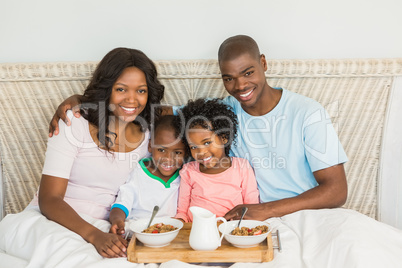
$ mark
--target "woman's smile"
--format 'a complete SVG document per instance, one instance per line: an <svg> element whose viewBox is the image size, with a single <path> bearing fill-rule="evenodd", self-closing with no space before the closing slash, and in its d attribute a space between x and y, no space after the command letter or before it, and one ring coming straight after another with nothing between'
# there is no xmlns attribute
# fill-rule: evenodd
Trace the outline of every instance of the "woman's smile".
<svg viewBox="0 0 402 268"><path fill-rule="evenodd" d="M135 114L135 113L137 109L136 107L132 108L126 107L120 105L119 104L120 108L122 108L125 113L130 115Z"/></svg>
<svg viewBox="0 0 402 268"><path fill-rule="evenodd" d="M148 97L148 90L146 78L144 72L139 69L135 67L127 67L122 73L113 86L109 104L110 109L116 117L123 121L128 122L134 121L139 114L143 111L147 103Z"/></svg>

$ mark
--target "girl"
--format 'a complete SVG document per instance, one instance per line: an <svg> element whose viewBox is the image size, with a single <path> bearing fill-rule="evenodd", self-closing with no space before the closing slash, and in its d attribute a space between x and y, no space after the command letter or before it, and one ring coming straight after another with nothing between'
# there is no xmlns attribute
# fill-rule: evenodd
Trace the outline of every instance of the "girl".
<svg viewBox="0 0 402 268"><path fill-rule="evenodd" d="M198 206L209 210L218 216L222 216L236 205L241 204L259 203L259 194L253 170L247 160L229 156L230 146L237 133L237 120L236 116L230 108L218 99L211 99L209 100L199 99L195 101L189 101L187 105L178 112L183 119L182 121L185 128L186 141L191 154L195 161L185 164L180 172L181 180L179 194L177 217L187 222L192 221L192 215L188 209L192 206Z"/></svg>
<svg viewBox="0 0 402 268"><path fill-rule="evenodd" d="M76 118L69 112L71 126L67 126L63 121L59 121L59 134L49 139L43 171L38 196L32 201L31 205L39 205L42 214L76 233L95 246L96 250L104 257L114 257L125 256L127 242L120 236L116 234L105 233L88 223L80 215L87 215L100 219L108 219L110 206L114 201L120 185L124 183L128 175L138 160L148 155L149 126L151 115L151 104L160 104L164 91L164 86L158 81L156 69L153 63L145 54L138 50L125 48L116 48L108 53L98 65L89 84L84 93L85 102L81 107L82 117Z"/></svg>

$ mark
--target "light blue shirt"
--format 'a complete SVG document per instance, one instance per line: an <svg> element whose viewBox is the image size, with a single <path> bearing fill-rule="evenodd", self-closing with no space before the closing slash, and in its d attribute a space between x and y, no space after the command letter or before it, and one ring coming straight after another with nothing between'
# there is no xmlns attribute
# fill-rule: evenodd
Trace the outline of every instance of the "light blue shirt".
<svg viewBox="0 0 402 268"><path fill-rule="evenodd" d="M251 116L243 110L240 104L234 97L230 96L223 99L224 103L232 107L237 116L239 123L238 135L231 147L231 155L247 159L254 168L260 194L260 202L268 202L296 196L318 185L312 173L347 161L347 157L340 143L329 116L325 110L318 102L296 93L283 89L280 101L272 111L262 116Z"/></svg>

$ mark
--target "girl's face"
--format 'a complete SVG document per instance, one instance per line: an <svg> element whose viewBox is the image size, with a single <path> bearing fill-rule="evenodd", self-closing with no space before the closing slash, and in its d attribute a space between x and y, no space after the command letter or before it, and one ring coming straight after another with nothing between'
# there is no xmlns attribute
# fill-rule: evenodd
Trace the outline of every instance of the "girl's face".
<svg viewBox="0 0 402 268"><path fill-rule="evenodd" d="M181 139L176 138L174 130L170 129L163 128L156 131L153 138L149 143L149 150L152 155L152 159L155 169L154 173L159 177L164 178L162 177L169 178L183 165L185 154L185 146Z"/></svg>
<svg viewBox="0 0 402 268"><path fill-rule="evenodd" d="M148 97L148 89L146 79L144 72L139 69L135 67L129 67L124 69L122 73L115 82L113 86L109 104L109 108L113 113L117 117L122 121L126 122L130 122L134 121L139 114L143 111L147 103Z"/></svg>
<svg viewBox="0 0 402 268"><path fill-rule="evenodd" d="M226 156L224 147L227 142L213 132L209 130L198 126L187 130L187 139L190 149L192 157L198 162L200 163L200 171L207 173L211 172L213 173L217 173L227 169L228 163L226 163L229 158Z"/></svg>

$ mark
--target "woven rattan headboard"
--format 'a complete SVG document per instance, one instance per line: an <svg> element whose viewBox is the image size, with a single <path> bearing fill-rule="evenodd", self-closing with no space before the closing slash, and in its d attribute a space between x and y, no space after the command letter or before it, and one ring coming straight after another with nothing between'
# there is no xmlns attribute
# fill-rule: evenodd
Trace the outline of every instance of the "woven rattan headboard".
<svg viewBox="0 0 402 268"><path fill-rule="evenodd" d="M345 166L349 185L349 195L345 207L354 209L374 218L376 217L378 172L384 122L390 89L395 75L402 75L402 59L369 59L365 60L279 60L269 61L267 75L270 86L279 86L315 99L326 107L332 118L346 152L350 160ZM48 123L58 104L65 98L75 93L82 93L95 66L95 62L37 63L0 64L0 155L2 160L5 201L4 208L6 214L19 212L28 204L38 187L46 146ZM189 99L201 97L221 97L226 96L220 77L218 66L216 60L190 60L188 61L164 61L156 62L162 83L166 86L164 103L175 105L184 103Z"/></svg>

